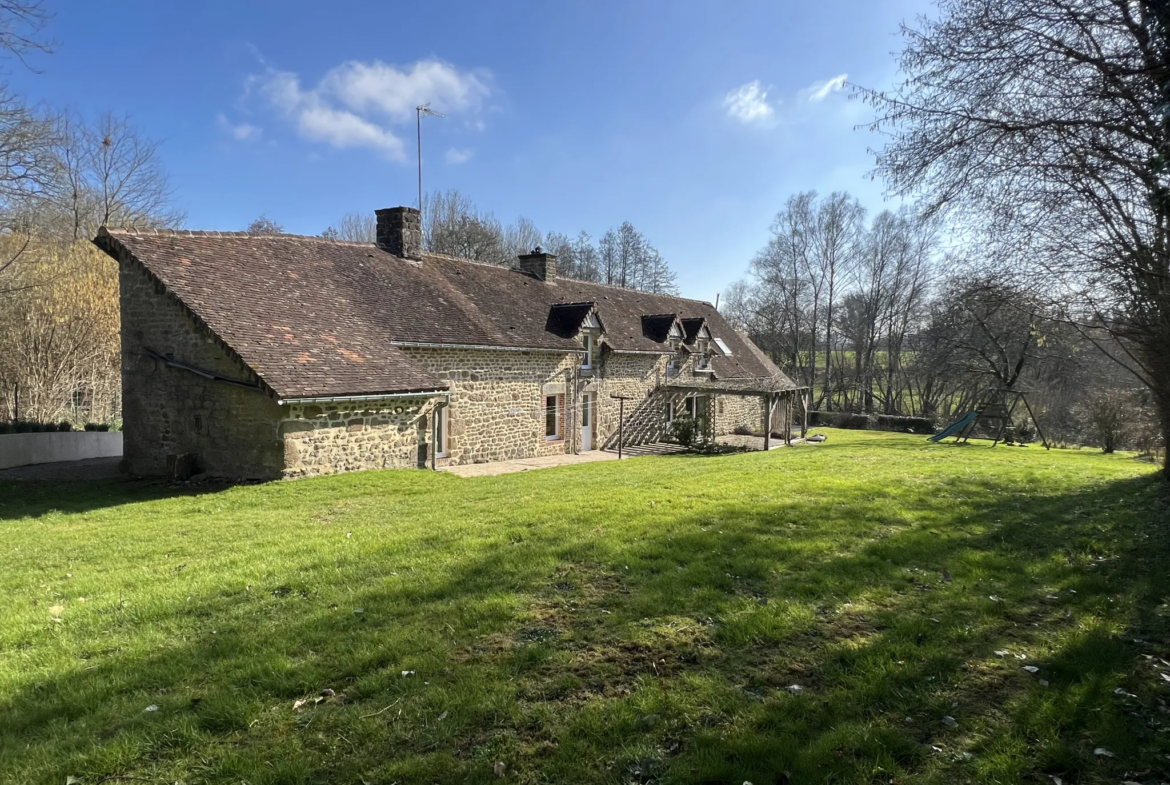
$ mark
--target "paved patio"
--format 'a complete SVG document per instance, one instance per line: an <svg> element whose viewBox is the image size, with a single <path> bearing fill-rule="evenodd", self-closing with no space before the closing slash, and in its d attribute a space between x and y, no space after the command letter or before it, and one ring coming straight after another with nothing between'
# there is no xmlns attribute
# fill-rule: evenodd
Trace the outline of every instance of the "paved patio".
<svg viewBox="0 0 1170 785"><path fill-rule="evenodd" d="M618 460L617 450L594 450L578 454L570 454L518 459L503 461L442 467L438 470L464 477L478 477L491 476L593 462ZM683 451L679 445L666 443L652 443L647 445L627 446L623 448L623 459L642 456L666 454Z"/></svg>
<svg viewBox="0 0 1170 785"><path fill-rule="evenodd" d="M119 472L120 457L107 457L80 460L28 465L8 468L0 471L0 481L42 481L65 482L116 479L121 476Z"/></svg>
<svg viewBox="0 0 1170 785"><path fill-rule="evenodd" d="M716 443L722 445L745 448L749 450L764 451L764 440L762 436L728 434L716 437ZM786 446L781 438L772 438L769 450L779 449ZM792 437L792 445L804 441L798 437Z"/></svg>

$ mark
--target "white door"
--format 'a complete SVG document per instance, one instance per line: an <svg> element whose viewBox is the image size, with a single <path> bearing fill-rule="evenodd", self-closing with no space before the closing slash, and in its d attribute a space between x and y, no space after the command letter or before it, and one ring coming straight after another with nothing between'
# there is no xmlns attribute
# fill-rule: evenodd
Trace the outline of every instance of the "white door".
<svg viewBox="0 0 1170 785"><path fill-rule="evenodd" d="M594 397L592 393L583 393L582 398L581 431L581 451L588 451L592 450L593 419L593 401Z"/></svg>

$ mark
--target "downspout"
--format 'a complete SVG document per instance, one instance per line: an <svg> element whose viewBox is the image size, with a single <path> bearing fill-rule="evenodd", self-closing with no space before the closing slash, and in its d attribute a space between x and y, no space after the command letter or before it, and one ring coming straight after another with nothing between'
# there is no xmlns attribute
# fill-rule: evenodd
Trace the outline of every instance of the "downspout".
<svg viewBox="0 0 1170 785"><path fill-rule="evenodd" d="M572 368L564 368L566 392L571 391L571 397L567 394L566 409L567 407L565 428L570 432L565 435L566 441L566 453L578 455L579 451L576 447L579 434L576 427L578 398L577 381Z"/></svg>

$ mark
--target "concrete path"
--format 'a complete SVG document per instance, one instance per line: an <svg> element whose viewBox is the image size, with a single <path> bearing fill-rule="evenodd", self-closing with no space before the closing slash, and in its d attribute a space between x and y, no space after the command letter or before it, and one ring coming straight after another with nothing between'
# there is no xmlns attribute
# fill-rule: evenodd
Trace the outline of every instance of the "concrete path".
<svg viewBox="0 0 1170 785"><path fill-rule="evenodd" d="M749 436L730 434L716 437L716 442L719 444L738 447L742 447L751 450L763 451L764 447L764 440L762 436ZM772 438L769 450L773 450L781 448L786 446L781 438ZM798 437L792 437L792 443L796 444L804 441Z"/></svg>
<svg viewBox="0 0 1170 785"><path fill-rule="evenodd" d="M464 477L484 477L592 462L618 460L617 451L603 450L594 450L578 454L557 455L493 462L442 467L438 470ZM679 445L663 443L655 443L646 445L630 446L623 448L623 458L666 454L683 450Z"/></svg>
<svg viewBox="0 0 1170 785"><path fill-rule="evenodd" d="M119 472L120 457L107 457L72 461L36 464L9 468L0 470L0 481L40 480L62 482L115 479L121 476Z"/></svg>

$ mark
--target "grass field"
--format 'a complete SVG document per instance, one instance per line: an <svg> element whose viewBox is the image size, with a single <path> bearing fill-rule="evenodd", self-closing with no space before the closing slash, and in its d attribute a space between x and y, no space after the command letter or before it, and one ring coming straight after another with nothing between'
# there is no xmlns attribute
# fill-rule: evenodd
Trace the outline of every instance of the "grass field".
<svg viewBox="0 0 1170 785"><path fill-rule="evenodd" d="M829 442L762 454L654 457L471 480L421 471L370 473L237 488L175 488L154 484L0 484L0 781L7 783L285 783L580 782L871 783L1154 782L1170 778L1170 624L1170 500L1149 464L1089 452L941 445L894 434L829 431Z"/></svg>

